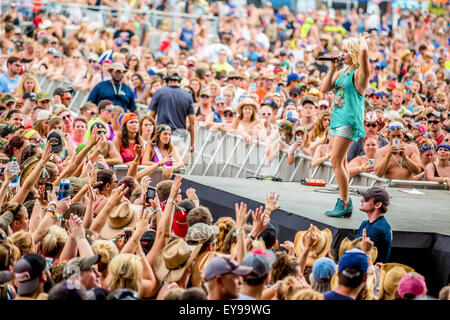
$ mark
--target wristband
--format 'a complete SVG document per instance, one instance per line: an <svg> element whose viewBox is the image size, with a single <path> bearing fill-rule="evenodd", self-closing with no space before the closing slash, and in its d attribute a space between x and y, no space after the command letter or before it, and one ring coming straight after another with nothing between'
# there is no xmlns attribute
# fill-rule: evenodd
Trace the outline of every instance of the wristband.
<svg viewBox="0 0 450 320"><path fill-rule="evenodd" d="M53 205L56 207L57 206L57 202L53 201L52 201L48 204L48 208L49 207Z"/></svg>
<svg viewBox="0 0 450 320"><path fill-rule="evenodd" d="M136 256L143 258L141 257L145 257L145 254L143 253L141 253Z"/></svg>
<svg viewBox="0 0 450 320"><path fill-rule="evenodd" d="M292 156L296 154L293 152L290 153L291 157Z"/></svg>
<svg viewBox="0 0 450 320"><path fill-rule="evenodd" d="M54 217L54 215L52 211L48 210L48 212L47 210L45 214L50 216L53 217Z"/></svg>
<svg viewBox="0 0 450 320"><path fill-rule="evenodd" d="M39 161L38 165L39 167L44 168L46 167L41 163Z"/></svg>
<svg viewBox="0 0 450 320"><path fill-rule="evenodd" d="M103 153L103 149L99 147L97 147L97 150L101 153Z"/></svg>
<svg viewBox="0 0 450 320"><path fill-rule="evenodd" d="M242 230L243 229L236 229L236 235L241 235L243 233Z"/></svg>
<svg viewBox="0 0 450 320"><path fill-rule="evenodd" d="M250 232L248 235L248 238L252 240L252 241L256 241L255 237L254 239L253 237Z"/></svg>
<svg viewBox="0 0 450 320"><path fill-rule="evenodd" d="M76 238L75 241L77 243L81 240L85 238L84 236L80 236Z"/></svg>
<svg viewBox="0 0 450 320"><path fill-rule="evenodd" d="M200 201L198 200L193 200L193 201L197 208L200 204Z"/></svg>
<svg viewBox="0 0 450 320"><path fill-rule="evenodd" d="M359 173L362 173L362 166L360 166L359 169Z"/></svg>
<svg viewBox="0 0 450 320"><path fill-rule="evenodd" d="M168 204L169 202L174 204L175 206L176 204L176 203L172 198L168 198L167 200Z"/></svg>

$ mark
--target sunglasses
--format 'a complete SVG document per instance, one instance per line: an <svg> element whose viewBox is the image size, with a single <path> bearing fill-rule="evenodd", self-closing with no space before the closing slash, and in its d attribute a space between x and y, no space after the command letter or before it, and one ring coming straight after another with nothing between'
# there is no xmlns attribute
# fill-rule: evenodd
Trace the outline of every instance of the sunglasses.
<svg viewBox="0 0 450 320"><path fill-rule="evenodd" d="M376 128L378 125L374 123L373 124L367 123L365 123L365 126L369 127Z"/></svg>
<svg viewBox="0 0 450 320"><path fill-rule="evenodd" d="M226 105L222 102L220 102L215 104L218 106L222 106Z"/></svg>
<svg viewBox="0 0 450 320"><path fill-rule="evenodd" d="M298 95L297 93L289 93L289 97L295 98L299 96Z"/></svg>
<svg viewBox="0 0 450 320"><path fill-rule="evenodd" d="M43 139L39 138L31 138L27 140L32 141L33 141L37 144L41 144L43 141ZM31 144L32 146L34 145L32 144ZM35 144L34 146L36 146Z"/></svg>
<svg viewBox="0 0 450 320"><path fill-rule="evenodd" d="M369 202L372 198L368 197L363 197L363 201L365 202Z"/></svg>
<svg viewBox="0 0 450 320"><path fill-rule="evenodd" d="M238 80L241 78L237 77L230 77L229 80Z"/></svg>
<svg viewBox="0 0 450 320"><path fill-rule="evenodd" d="M121 74L126 72L122 70L118 70L114 69L113 68L112 73Z"/></svg>
<svg viewBox="0 0 450 320"><path fill-rule="evenodd" d="M431 103L439 103L439 100L431 100Z"/></svg>
<svg viewBox="0 0 450 320"><path fill-rule="evenodd" d="M69 119L71 119L71 115L69 113L68 115L62 116L63 121L64 120Z"/></svg>
<svg viewBox="0 0 450 320"><path fill-rule="evenodd" d="M62 142L57 138L53 137L49 139L48 138L48 143L53 146L56 146L60 144Z"/></svg>
<svg viewBox="0 0 450 320"><path fill-rule="evenodd" d="M232 113L230 113L226 112L228 113L224 113L224 117L231 117L235 115Z"/></svg>
<svg viewBox="0 0 450 320"><path fill-rule="evenodd" d="M421 118L419 119L415 120L417 121L427 121L427 119L425 118Z"/></svg>
<svg viewBox="0 0 450 320"><path fill-rule="evenodd" d="M93 63L97 61L90 59L88 61L89 63Z"/></svg>
<svg viewBox="0 0 450 320"><path fill-rule="evenodd" d="M437 124L441 122L437 120L436 120L428 120L428 123L431 124Z"/></svg>
<svg viewBox="0 0 450 320"><path fill-rule="evenodd" d="M204 98L209 98L209 96L207 95L202 95L199 97Z"/></svg>
<svg viewBox="0 0 450 320"><path fill-rule="evenodd" d="M61 100L70 100L73 98L71 97L63 96L65 97L61 97Z"/></svg>

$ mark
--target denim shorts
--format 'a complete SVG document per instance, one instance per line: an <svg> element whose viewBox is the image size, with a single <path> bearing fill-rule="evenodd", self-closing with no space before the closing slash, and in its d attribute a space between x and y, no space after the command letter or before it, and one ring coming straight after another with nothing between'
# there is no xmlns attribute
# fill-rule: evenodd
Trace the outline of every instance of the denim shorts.
<svg viewBox="0 0 450 320"><path fill-rule="evenodd" d="M346 138L352 140L353 134L354 136L354 130L348 125L344 125L346 126L343 126L333 129L330 128L330 136L338 136Z"/></svg>

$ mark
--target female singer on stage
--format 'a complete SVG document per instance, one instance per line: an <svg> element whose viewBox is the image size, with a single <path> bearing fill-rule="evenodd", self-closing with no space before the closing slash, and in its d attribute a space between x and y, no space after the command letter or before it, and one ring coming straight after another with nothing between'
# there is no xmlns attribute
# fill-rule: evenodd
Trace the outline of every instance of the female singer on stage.
<svg viewBox="0 0 450 320"><path fill-rule="evenodd" d="M339 190L339 197L333 210L324 212L329 216L340 217L344 216L349 217L352 212L352 201L349 197L349 172L347 162L347 152L351 143L366 135L363 124L364 110L364 94L369 84L370 68L368 54L368 46L366 40L371 35L365 34L360 34L359 39L351 38L343 40L343 50L342 61L346 66L337 72L339 61L333 61L330 69L321 86L321 91L325 93L335 88L336 92L333 105L331 109L332 115L330 125L330 135L334 137L333 145L331 153L331 162L335 175Z"/></svg>

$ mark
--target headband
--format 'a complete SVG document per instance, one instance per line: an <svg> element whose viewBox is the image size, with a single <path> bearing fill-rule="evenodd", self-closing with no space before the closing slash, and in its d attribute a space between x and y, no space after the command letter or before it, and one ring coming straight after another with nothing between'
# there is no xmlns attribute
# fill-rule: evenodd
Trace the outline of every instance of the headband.
<svg viewBox="0 0 450 320"><path fill-rule="evenodd" d="M431 143L425 143L420 149L420 153L423 153L430 150L435 150L435 148L433 144Z"/></svg>
<svg viewBox="0 0 450 320"><path fill-rule="evenodd" d="M436 149L437 152L440 148L445 148L449 150L450 150L450 146L445 144L440 144Z"/></svg>
<svg viewBox="0 0 450 320"><path fill-rule="evenodd" d="M363 142L365 142L367 139L372 138L376 139L378 142L378 137L375 135L368 135L363 138Z"/></svg>

